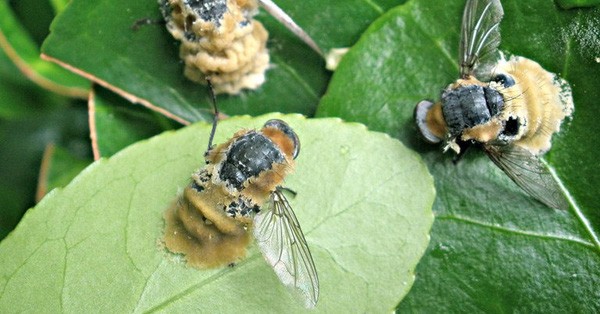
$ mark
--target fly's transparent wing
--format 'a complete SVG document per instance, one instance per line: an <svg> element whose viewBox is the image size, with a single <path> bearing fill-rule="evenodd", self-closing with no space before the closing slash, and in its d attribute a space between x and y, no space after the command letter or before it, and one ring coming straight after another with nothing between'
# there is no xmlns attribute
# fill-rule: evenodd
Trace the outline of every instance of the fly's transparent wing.
<svg viewBox="0 0 600 314"><path fill-rule="evenodd" d="M569 205L565 197L561 192L558 184L553 177L546 166L540 161L538 157L532 154L528 151L515 145L507 146L491 146L485 147L485 151L492 161L500 168L521 188L536 199L550 207L558 209L567 209Z"/></svg>
<svg viewBox="0 0 600 314"><path fill-rule="evenodd" d="M478 78L483 79L481 76L487 76L484 72L491 72L498 56L497 50L500 40L499 24L504 14L501 4L499 0L467 0L463 15L461 30L461 35L459 56L461 77L465 78L472 75L477 68Z"/></svg>
<svg viewBox="0 0 600 314"><path fill-rule="evenodd" d="M304 298L306 307L312 308L316 305L319 294L319 284L316 269L312 257L297 219L287 200L281 191L275 190L268 202L254 218L254 235L262 253L284 285L294 288Z"/></svg>

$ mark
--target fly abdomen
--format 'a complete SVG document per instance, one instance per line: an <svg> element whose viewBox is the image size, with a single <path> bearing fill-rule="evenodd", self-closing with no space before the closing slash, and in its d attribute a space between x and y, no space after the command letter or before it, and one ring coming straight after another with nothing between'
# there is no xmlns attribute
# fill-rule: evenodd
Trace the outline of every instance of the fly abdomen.
<svg viewBox="0 0 600 314"><path fill-rule="evenodd" d="M272 168L273 163L281 163L285 161L283 154L275 144L262 134L252 131L239 138L232 144L222 165L220 172L220 179L228 183L240 191L244 182L264 171Z"/></svg>

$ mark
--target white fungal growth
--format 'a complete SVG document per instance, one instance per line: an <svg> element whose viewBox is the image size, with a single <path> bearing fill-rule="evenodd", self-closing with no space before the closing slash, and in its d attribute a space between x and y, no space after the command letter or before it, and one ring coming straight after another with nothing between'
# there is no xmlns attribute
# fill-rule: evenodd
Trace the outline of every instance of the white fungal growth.
<svg viewBox="0 0 600 314"><path fill-rule="evenodd" d="M217 93L239 94L242 89L255 89L264 83L266 70L269 66L269 56L266 44L268 33L259 21L252 19L258 11L258 2L254 0L160 0L163 14L167 23L167 28L176 40L181 41L180 56L185 64L184 75L194 82L204 83L209 76Z"/></svg>

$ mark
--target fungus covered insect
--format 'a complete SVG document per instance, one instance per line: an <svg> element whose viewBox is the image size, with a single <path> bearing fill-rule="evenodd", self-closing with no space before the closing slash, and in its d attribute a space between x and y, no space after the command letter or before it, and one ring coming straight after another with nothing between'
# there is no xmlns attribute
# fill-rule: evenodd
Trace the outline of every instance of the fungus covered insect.
<svg viewBox="0 0 600 314"><path fill-rule="evenodd" d="M306 307L312 308L316 305L319 294L319 285L316 268L298 220L284 194L282 184L285 176L294 170L294 160L300 151L300 142L292 128L282 120L275 119L267 121L260 130L241 130L225 143L212 147L212 141L217 121L216 115L206 154L206 165L192 174L192 179L175 204L165 211L166 227L164 241L168 251L184 254L188 264L198 268L218 267L233 264L244 258L253 235L262 253L284 285L294 288L303 297Z"/></svg>
<svg viewBox="0 0 600 314"><path fill-rule="evenodd" d="M542 68L538 63L523 57L513 57L506 61L498 50L500 39L499 24L503 16L503 10L499 0L468 0L464 9L461 31L459 58L460 78L445 89L437 103L426 100L419 102L415 109L415 119L420 132L427 141L433 143L444 142L444 150L451 149L461 156L471 144L481 145L489 158L526 192L548 206L563 209L568 207L567 201L546 166L540 161L540 157L550 149L552 135L559 131L562 121L575 111L568 83Z"/></svg>
<svg viewBox="0 0 600 314"><path fill-rule="evenodd" d="M166 22L167 28L174 38L180 41L180 56L185 63L184 75L191 80L203 84L205 76L210 76L216 92L220 93L237 94L243 89L256 89L264 83L266 71L269 67L270 56L267 47L268 32L261 23L253 18L258 12L259 4L263 7L314 50L321 54L320 50L311 38L282 10L270 0L159 0L162 14Z"/></svg>

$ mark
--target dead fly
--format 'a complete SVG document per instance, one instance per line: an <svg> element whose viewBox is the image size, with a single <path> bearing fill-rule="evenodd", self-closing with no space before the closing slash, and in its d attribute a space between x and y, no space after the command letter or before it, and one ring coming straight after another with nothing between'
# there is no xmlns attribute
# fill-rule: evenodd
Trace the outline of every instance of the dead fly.
<svg viewBox="0 0 600 314"><path fill-rule="evenodd" d="M307 44L321 55L320 49L308 35L282 10L270 0L159 0L161 11L166 22L167 28L174 38L180 41L180 56L185 64L184 75L193 81L203 83L206 76L210 77L217 93L237 94L243 89L256 89L265 82L265 73L269 66L270 57L266 45L268 37L268 33L261 23L253 18L258 12L259 3L267 11Z"/></svg>
<svg viewBox="0 0 600 314"><path fill-rule="evenodd" d="M282 184L285 176L294 171L294 160L300 151L300 142L292 128L282 120L275 119L267 121L260 130L240 130L227 142L213 147L212 143L217 121L215 117L205 158L206 165L192 174L191 181L175 204L165 212L166 228L164 241L169 251L184 254L189 265L200 268L219 267L235 263L244 258L253 234L262 253L284 285L294 288L303 297L306 307L312 308L316 305L319 294L319 284L315 265L298 221L283 192Z"/></svg>
<svg viewBox="0 0 600 314"><path fill-rule="evenodd" d="M529 194L550 207L564 209L569 206L557 183L539 157L551 148L551 136L559 131L562 121L574 111L570 88L566 82L545 70L537 62L521 57L513 57L506 61L498 50L500 39L499 24L503 16L503 10L499 0L468 0L463 15L459 56L460 78L445 89L437 103L425 100L420 102L415 108L415 119L420 131L426 140L432 143L444 142L444 150L451 149L460 155L472 144L479 144L495 164L500 168L518 185Z"/></svg>

